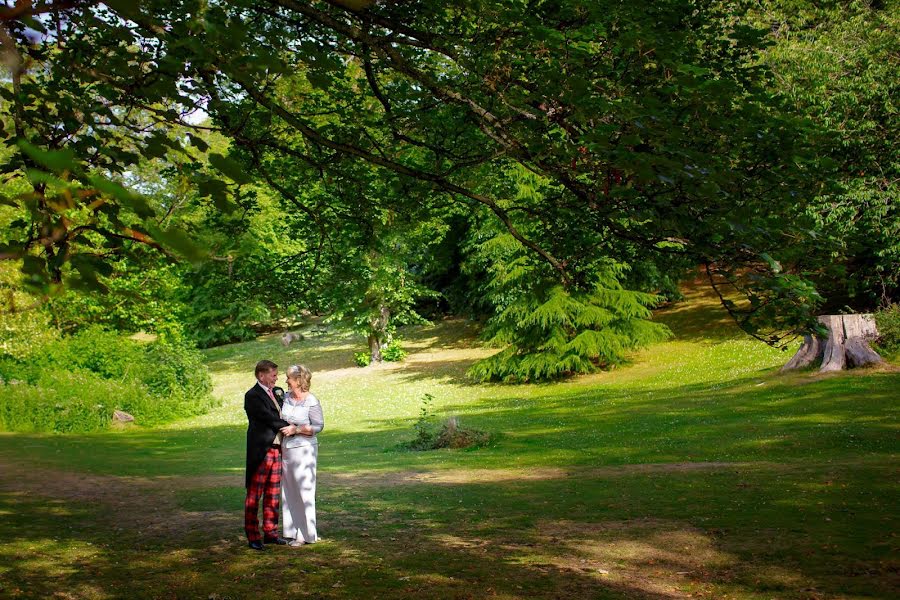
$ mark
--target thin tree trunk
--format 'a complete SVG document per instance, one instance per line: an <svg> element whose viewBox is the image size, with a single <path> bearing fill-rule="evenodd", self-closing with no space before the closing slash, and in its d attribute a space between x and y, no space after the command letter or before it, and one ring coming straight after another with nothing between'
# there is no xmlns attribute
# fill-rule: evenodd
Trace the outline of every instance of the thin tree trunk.
<svg viewBox="0 0 900 600"><path fill-rule="evenodd" d="M370 351L370 363L382 362L383 358L381 348L389 343L388 328L390 316L390 309L382 304L379 310L379 316L373 321L371 321L371 329L368 340Z"/></svg>

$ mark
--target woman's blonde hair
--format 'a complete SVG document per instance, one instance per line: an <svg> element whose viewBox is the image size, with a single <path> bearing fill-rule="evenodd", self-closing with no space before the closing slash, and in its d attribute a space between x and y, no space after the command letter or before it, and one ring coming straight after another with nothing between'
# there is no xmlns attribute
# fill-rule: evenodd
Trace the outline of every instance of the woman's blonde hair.
<svg viewBox="0 0 900 600"><path fill-rule="evenodd" d="M305 392L309 391L311 382L311 372L305 365L291 365L287 370L287 377L298 382L300 389Z"/></svg>

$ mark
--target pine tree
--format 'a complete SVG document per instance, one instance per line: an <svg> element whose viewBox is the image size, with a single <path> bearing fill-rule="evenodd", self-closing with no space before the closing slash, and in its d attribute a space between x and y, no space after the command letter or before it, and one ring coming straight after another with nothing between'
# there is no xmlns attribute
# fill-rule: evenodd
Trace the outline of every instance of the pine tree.
<svg viewBox="0 0 900 600"><path fill-rule="evenodd" d="M475 364L468 373L477 380L530 381L552 380L579 373L587 373L623 362L629 351L666 338L671 334L663 324L651 322L651 308L660 301L656 295L625 289L619 282L628 267L608 259L595 260L583 285L566 287L540 273L542 265L531 262L510 236L500 235L484 243L479 249L482 260L490 261L491 278L487 293L498 310L485 329L490 343L504 346L500 352Z"/></svg>

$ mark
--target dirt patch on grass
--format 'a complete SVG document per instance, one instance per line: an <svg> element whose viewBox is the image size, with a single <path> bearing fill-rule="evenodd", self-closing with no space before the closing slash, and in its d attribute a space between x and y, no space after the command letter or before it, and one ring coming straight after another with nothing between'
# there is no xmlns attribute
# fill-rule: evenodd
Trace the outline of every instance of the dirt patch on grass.
<svg viewBox="0 0 900 600"><path fill-rule="evenodd" d="M539 543L536 552L541 553L543 548L550 549L539 559L558 568L585 573L592 573L615 586L631 589L649 597L681 599L715 592L709 585L710 579L722 579L730 567L738 563L738 559L718 548L714 538L707 532L683 523L657 519L638 519L626 521L611 521L593 524L580 522L558 521L546 521L537 526Z"/></svg>
<svg viewBox="0 0 900 600"><path fill-rule="evenodd" d="M242 488L242 475L168 476L153 477L107 476L30 467L12 463L0 462L0 469L5 474L0 481L0 490L100 506L108 513L111 526L114 530L135 531L154 537L177 538L194 529L235 528L242 517L239 511L188 511L179 506L178 495L185 491L221 488ZM528 469L461 469L423 472L417 471L349 473L320 472L320 485L340 487L412 485L425 484L451 485L481 483L497 484L583 477L611 477L645 473L661 473L746 467L744 463L674 463L634 465L585 469L540 468Z"/></svg>
<svg viewBox="0 0 900 600"><path fill-rule="evenodd" d="M434 484L507 483L519 481L537 481L573 478L598 478L624 476L639 474L656 474L733 469L738 470L772 465L757 463L716 462L682 462L680 463L655 463L587 468L569 468L539 467L527 469L452 469L436 471L407 471L374 473L368 472L334 473L320 472L320 481L328 483L332 480L339 484L386 486L423 483Z"/></svg>
<svg viewBox="0 0 900 600"><path fill-rule="evenodd" d="M183 537L186 532L199 529L207 530L222 527L232 527L241 516L231 512L217 511L187 511L178 507L175 494L185 489L221 486L244 483L239 478L216 476L194 478L178 477L162 477L152 478L104 476L47 469L26 468L20 465L0 462L0 469L5 474L0 481L0 491L23 493L92 505L100 505L108 514L108 521L112 530L137 531L152 537Z"/></svg>

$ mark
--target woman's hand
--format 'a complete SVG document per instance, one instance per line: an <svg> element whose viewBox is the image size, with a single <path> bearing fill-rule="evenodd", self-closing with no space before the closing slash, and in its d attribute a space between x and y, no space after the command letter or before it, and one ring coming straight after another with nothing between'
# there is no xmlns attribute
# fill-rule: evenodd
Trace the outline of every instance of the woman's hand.
<svg viewBox="0 0 900 600"><path fill-rule="evenodd" d="M314 435L313 429L310 424L306 424L295 428L298 434L306 436L310 436Z"/></svg>
<svg viewBox="0 0 900 600"><path fill-rule="evenodd" d="M299 430L295 425L289 425L281 428L279 431L284 436L292 436L297 434Z"/></svg>

